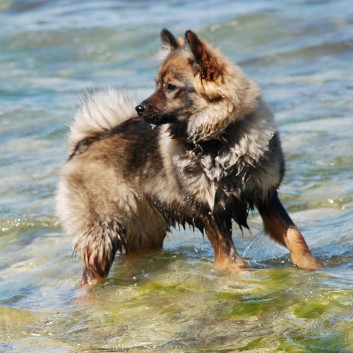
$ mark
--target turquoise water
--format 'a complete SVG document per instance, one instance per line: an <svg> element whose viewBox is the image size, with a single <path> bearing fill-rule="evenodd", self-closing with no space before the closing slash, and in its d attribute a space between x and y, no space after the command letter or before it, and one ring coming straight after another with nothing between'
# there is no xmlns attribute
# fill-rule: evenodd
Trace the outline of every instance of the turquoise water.
<svg viewBox="0 0 353 353"><path fill-rule="evenodd" d="M331 352L353 352L353 8L350 0L324 1L168 1L96 1L2 0L0 6L0 352L7 352ZM280 191L283 201L324 267L323 271L312 273L302 272L290 266L287 252L267 239L261 231L261 221L256 213L250 217L251 233L235 233L236 246L257 271L248 276L225 275L214 271L212 248L197 232L176 230L169 236L162 252L139 258L118 258L108 279L89 291L76 290L81 273L80 257L72 257L71 239L64 234L55 215L54 195L60 169L66 158L65 135L83 92L93 87L109 85L131 89L142 99L152 92L158 63L159 32L164 26L181 36L189 27L227 54L261 85L264 95L274 110L280 129L287 162L286 176Z"/></svg>

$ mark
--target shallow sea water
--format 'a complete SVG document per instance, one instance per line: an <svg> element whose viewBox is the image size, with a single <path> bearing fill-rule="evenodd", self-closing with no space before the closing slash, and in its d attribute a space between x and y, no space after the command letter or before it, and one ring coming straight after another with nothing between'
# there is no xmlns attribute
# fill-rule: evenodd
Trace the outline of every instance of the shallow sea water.
<svg viewBox="0 0 353 353"><path fill-rule="evenodd" d="M0 352L269 352L353 352L353 8L350 0L322 1L287 0L281 1L132 1L2 0L0 6ZM54 197L60 169L66 158L67 123L71 120L84 91L93 87L110 85L133 90L138 97L145 98L153 91L158 64L159 32L165 26L180 36L190 27L228 55L261 85L264 95L274 110L281 133L287 164L286 176L280 191L282 200L305 236L312 250L324 267L323 271L308 273L292 267L288 259L288 252L270 241L261 230L261 221L256 212L250 218L251 232L240 233L234 226L234 237L238 249L256 270L249 276L227 275L214 271L212 247L200 234L191 230L176 230L168 237L163 251L139 258L118 257L108 279L90 290L77 290L81 271L80 257L72 257L71 238L63 234L55 213Z"/></svg>

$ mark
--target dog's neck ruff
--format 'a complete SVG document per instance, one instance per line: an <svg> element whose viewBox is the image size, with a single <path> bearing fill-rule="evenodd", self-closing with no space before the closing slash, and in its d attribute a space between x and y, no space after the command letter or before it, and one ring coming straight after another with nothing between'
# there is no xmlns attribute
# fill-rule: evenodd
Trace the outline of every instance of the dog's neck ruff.
<svg viewBox="0 0 353 353"><path fill-rule="evenodd" d="M229 126L226 130L221 133L216 137L210 139L195 141L187 141L186 146L191 150L198 155L212 155L216 156L220 150L226 149L228 144L228 137L229 133L234 126Z"/></svg>
<svg viewBox="0 0 353 353"><path fill-rule="evenodd" d="M171 138L182 141L185 148L185 155L179 157L182 159L189 159L201 167L204 172L211 181L219 181L230 174L234 174L238 175L247 174L263 160L267 158L270 148L271 141L277 132L277 129L272 119L272 115L266 105L261 105L257 111L248 114L241 119L235 121L230 124L215 138L195 141L189 138L184 127L169 125L168 130Z"/></svg>

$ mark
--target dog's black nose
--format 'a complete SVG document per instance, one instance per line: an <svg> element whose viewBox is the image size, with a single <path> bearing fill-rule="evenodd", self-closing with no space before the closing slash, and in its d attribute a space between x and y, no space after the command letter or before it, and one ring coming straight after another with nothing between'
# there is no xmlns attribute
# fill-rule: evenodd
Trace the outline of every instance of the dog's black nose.
<svg viewBox="0 0 353 353"><path fill-rule="evenodd" d="M139 116L140 116L144 113L145 109L145 108L144 106L140 104L141 105L136 106L135 109Z"/></svg>

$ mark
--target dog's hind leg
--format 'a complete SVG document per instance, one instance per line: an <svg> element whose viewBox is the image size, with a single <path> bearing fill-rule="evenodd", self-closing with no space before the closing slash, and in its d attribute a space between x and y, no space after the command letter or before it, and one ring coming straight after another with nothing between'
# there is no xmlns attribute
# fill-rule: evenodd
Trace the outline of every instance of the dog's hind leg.
<svg viewBox="0 0 353 353"><path fill-rule="evenodd" d="M277 192L273 192L269 199L256 205L263 219L265 232L273 239L287 248L290 252L292 262L300 268L307 270L317 270L321 268L321 266L317 259L313 256L306 243L301 233L289 216L279 199Z"/></svg>
<svg viewBox="0 0 353 353"><path fill-rule="evenodd" d="M116 252L123 249L126 246L125 241L125 229L120 223L115 220L107 220L103 221L97 221L87 226L86 230L78 240L75 245L75 250L80 250L83 258L84 268L81 281L81 285L92 284L96 283L98 280L107 276L113 263Z"/></svg>
<svg viewBox="0 0 353 353"><path fill-rule="evenodd" d="M208 221L205 225L205 231L214 249L215 259L214 263L216 268L223 270L229 270L237 272L242 272L247 266L246 262L244 261L235 248L231 235L225 234L220 229L220 228L213 219Z"/></svg>

